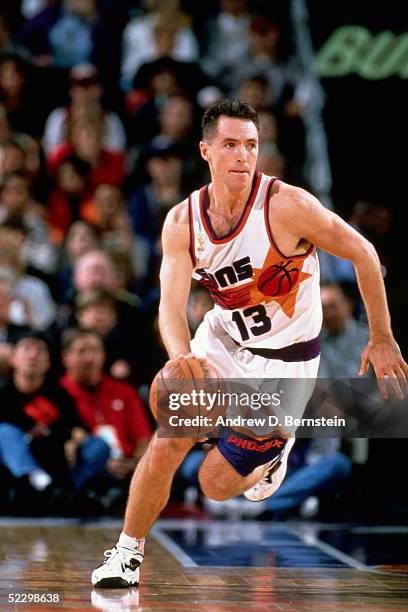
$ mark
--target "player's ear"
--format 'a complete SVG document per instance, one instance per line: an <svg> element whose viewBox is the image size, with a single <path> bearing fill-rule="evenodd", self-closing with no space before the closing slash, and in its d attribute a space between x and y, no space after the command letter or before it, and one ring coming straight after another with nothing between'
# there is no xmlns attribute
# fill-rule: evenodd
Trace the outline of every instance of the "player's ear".
<svg viewBox="0 0 408 612"><path fill-rule="evenodd" d="M200 152L203 159L208 162L210 160L208 143L207 143L204 141L200 141L199 146L200 148Z"/></svg>

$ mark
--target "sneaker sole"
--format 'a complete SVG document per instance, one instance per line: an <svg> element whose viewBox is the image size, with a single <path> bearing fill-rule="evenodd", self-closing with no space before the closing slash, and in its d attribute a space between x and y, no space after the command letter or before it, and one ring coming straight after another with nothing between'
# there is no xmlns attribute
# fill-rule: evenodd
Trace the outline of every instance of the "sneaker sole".
<svg viewBox="0 0 408 612"><path fill-rule="evenodd" d="M137 587L139 584L139 582L129 582L119 577L110 577L108 578L103 578L95 584L94 583L94 588L126 588Z"/></svg>

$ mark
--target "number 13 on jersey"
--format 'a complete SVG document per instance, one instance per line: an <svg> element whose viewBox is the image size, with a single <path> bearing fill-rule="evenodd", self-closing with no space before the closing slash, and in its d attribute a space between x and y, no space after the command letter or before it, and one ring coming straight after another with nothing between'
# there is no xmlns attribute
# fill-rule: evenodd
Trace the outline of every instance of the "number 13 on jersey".
<svg viewBox="0 0 408 612"><path fill-rule="evenodd" d="M242 311L234 311L232 315L232 319L237 326L240 334L243 341L247 341L250 337L250 333L254 336L260 336L270 331L272 326L270 318L267 314L266 309L263 305L258 305L249 307Z"/></svg>

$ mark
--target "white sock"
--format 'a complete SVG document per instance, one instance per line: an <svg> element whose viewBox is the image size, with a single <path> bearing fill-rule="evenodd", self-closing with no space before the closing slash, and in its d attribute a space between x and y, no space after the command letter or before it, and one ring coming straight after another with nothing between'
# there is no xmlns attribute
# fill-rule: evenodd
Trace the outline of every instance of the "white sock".
<svg viewBox="0 0 408 612"><path fill-rule="evenodd" d="M117 545L124 548L131 550L138 551L144 554L144 550L145 538L139 539L129 536L122 531L119 538Z"/></svg>
<svg viewBox="0 0 408 612"><path fill-rule="evenodd" d="M30 483L32 487L38 491L43 491L52 481L51 476L46 472L40 468L37 468L29 473L28 478Z"/></svg>

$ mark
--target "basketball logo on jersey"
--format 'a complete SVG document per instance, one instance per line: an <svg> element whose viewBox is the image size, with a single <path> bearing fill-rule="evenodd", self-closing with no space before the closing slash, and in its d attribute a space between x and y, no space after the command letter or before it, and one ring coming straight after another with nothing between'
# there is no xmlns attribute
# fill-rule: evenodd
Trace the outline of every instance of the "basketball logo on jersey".
<svg viewBox="0 0 408 612"><path fill-rule="evenodd" d="M197 236L196 241L196 250L199 252L201 252L205 251L206 245L206 237L203 233L199 233Z"/></svg>
<svg viewBox="0 0 408 612"><path fill-rule="evenodd" d="M272 301L277 302L287 317L292 318L295 308L297 295L299 290L300 283L312 276L311 274L302 270L304 260L299 260L299 268L294 266L294 259L289 259L286 261L276 256L274 249L270 248L261 268L254 268L254 281L250 291L251 302L256 304L261 302L268 303Z"/></svg>
<svg viewBox="0 0 408 612"><path fill-rule="evenodd" d="M264 296L274 297L287 295L297 283L299 276L299 269L295 267L290 267L294 260L290 260L285 263L281 260L280 264L275 264L269 267L260 274L257 284L258 289Z"/></svg>
<svg viewBox="0 0 408 612"><path fill-rule="evenodd" d="M234 261L231 266L225 266L211 273L203 268L198 268L194 271L200 276L200 281L209 291L215 303L225 309L234 310L263 303L267 304L273 301L277 302L284 312L290 319L293 315L300 283L310 277L311 273L303 272L302 267L304 262L299 262L300 266L295 268L293 259L283 260L277 259L275 251L270 248L261 268L253 268L249 256ZM237 287L238 282L251 279L251 281Z"/></svg>

